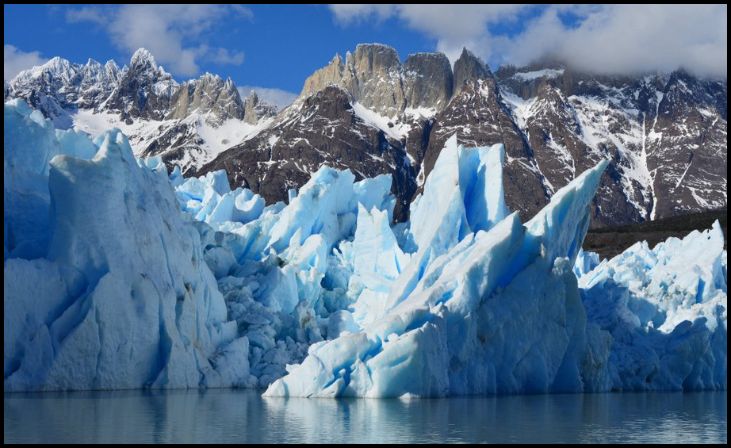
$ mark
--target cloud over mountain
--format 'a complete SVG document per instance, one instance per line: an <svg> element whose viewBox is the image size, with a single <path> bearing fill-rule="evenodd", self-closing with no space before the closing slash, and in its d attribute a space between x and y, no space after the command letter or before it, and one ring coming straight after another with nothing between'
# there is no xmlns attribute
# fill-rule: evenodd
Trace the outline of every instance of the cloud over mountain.
<svg viewBox="0 0 731 448"><path fill-rule="evenodd" d="M346 26L355 22L371 20L383 21L392 18L405 23L408 27L435 39L437 50L445 52L453 62L464 45L494 64L512 63L525 64L544 57L557 58L581 69L605 73L625 73L651 71L670 71L681 66L699 75L727 77L727 5L561 5L544 7L532 5L330 5L331 10L337 22Z"/></svg>

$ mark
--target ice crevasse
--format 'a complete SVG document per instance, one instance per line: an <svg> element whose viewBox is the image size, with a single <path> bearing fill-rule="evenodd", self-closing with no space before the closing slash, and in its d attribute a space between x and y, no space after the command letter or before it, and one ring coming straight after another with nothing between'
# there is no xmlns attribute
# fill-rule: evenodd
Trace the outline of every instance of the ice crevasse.
<svg viewBox="0 0 731 448"><path fill-rule="evenodd" d="M590 205L607 162L602 162L557 192L543 210L525 224L506 208L502 186L503 145L466 149L450 138L411 208L409 223L392 224L394 201L390 175L357 181L350 171L323 167L287 201L268 205L248 188L231 189L223 171L185 180L178 169L169 174L159 158L135 160L125 136L113 129L93 141L74 131L59 131L20 101L5 103L5 335L4 390L31 390L212 387L259 387L269 396L339 397L348 396L378 397L627 390L717 389L726 387L726 254L720 227L669 240L651 249L641 242L609 261L580 250L589 222Z"/></svg>

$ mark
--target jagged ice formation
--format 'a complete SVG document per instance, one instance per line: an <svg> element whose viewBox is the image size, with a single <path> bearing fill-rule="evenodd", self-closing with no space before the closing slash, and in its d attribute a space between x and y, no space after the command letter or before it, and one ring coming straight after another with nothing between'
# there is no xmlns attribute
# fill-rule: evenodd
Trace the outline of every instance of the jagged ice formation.
<svg viewBox="0 0 731 448"><path fill-rule="evenodd" d="M79 133L58 130L18 100L5 104L5 338L4 382L6 391L27 390L213 387L266 387L269 396L412 396L624 390L690 390L726 388L726 254L720 229L692 233L683 240L671 239L653 249L639 243L608 262L579 250L589 224L591 203L607 163L603 161L554 193L549 204L526 223L507 209L502 186L503 146L463 148L454 137L447 141L411 208L411 221L392 225L395 202L389 174L358 181L350 171L322 167L298 190L290 189L288 201L267 205L260 196L245 188L231 189L224 171L186 180L177 169L169 174L160 158L136 160L123 133L113 129L92 142Z"/></svg>

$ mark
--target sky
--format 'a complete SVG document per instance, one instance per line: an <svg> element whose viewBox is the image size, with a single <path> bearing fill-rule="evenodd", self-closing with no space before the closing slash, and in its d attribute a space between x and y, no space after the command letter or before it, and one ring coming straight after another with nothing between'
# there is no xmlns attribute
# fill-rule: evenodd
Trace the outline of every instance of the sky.
<svg viewBox="0 0 731 448"><path fill-rule="evenodd" d="M291 5L4 5L4 79L9 80L20 71L42 63L57 55L79 64L90 58L103 62L113 58L121 67L138 47L146 47L178 81L194 78L207 71L232 78L243 94L255 88L262 98L284 105L300 91L307 76L330 61L336 53L345 54L359 43L378 42L394 47L403 61L410 52L443 51L453 62L465 46L495 69L502 64L524 65L542 57L558 58L580 69L606 73L634 73L650 71L669 71L682 67L699 75L725 79L727 75L727 5Z"/></svg>

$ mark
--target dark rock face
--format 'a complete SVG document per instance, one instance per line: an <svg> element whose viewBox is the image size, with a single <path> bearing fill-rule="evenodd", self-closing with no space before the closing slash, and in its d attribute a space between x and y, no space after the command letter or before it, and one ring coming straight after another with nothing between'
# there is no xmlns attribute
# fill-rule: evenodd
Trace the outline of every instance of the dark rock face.
<svg viewBox="0 0 731 448"><path fill-rule="evenodd" d="M511 210L520 210L522 216L532 216L546 204L548 196L540 177L536 176L536 168L531 149L512 120L510 114L500 103L495 81L492 77L467 81L445 109L435 116L435 123L430 133L428 146L424 161L424 175L428 177L446 140L456 133L459 143L469 146L481 146L504 143L506 153L506 163L504 167L504 183L506 194L506 202Z"/></svg>
<svg viewBox="0 0 731 448"><path fill-rule="evenodd" d="M522 126L521 130L531 148L536 165L543 177L547 192L551 195L584 171L594 166L602 159L610 159L610 165L605 173L600 186L600 193L594 198L594 208L593 225L612 224L616 218L624 222L636 222L642 220L642 208L637 208L633 204L639 204L646 209L649 205L641 190L641 183L630 183L628 191L623 190L623 181L636 182L636 179L623 179L623 154L618 147L610 142L593 147L588 144L584 131L586 125L582 123L583 111L576 111L583 106L582 100L570 100L554 87L546 83L540 83L530 101L528 116L517 120ZM625 115L603 109L601 118L613 129L622 126L632 128ZM586 121L591 122L596 118L592 114ZM621 139L621 134L614 138Z"/></svg>
<svg viewBox="0 0 731 448"><path fill-rule="evenodd" d="M490 72L486 65L477 57L465 48L454 65L454 81L453 92L458 92L467 82L490 77Z"/></svg>
<svg viewBox="0 0 731 448"><path fill-rule="evenodd" d="M416 53L408 56L403 66L405 71L404 88L406 95L406 104L412 108L435 108L439 111L446 106L452 96L453 80L451 66L446 56L440 53Z"/></svg>
<svg viewBox="0 0 731 448"><path fill-rule="evenodd" d="M329 86L303 101L299 106L287 109L271 127L249 140L228 150L199 170L198 174L221 169L226 169L231 186L245 186L260 194L269 202L286 200L288 189L302 186L318 168L325 165L341 169L350 169L358 179L385 173L393 173L392 191L400 198L410 198L415 190L414 175L406 159L406 153L400 142L389 139L384 132L366 124L354 113L348 93L338 87ZM399 203L396 208L396 215L403 220L408 203Z"/></svg>
<svg viewBox="0 0 731 448"><path fill-rule="evenodd" d="M727 139L726 102L719 104L719 97L727 97L727 85L699 80L683 72L673 72L663 90L662 98L656 108L656 114L647 114L653 120L647 138L648 167L656 172L653 183L656 200L655 217L667 217L695 211L725 206L727 199Z"/></svg>
<svg viewBox="0 0 731 448"><path fill-rule="evenodd" d="M497 74L507 104L533 150L538 166L555 191L576 175L603 157L611 160L595 200L593 226L617 225L724 207L726 203L726 83L698 79L679 70L668 75L650 75L633 77L596 75L574 72L567 68L554 65L550 68L537 67L502 70Z"/></svg>
<svg viewBox="0 0 731 448"><path fill-rule="evenodd" d="M418 167L422 167L429 145L431 130L435 122L433 118L414 117L409 121L410 127L405 139L405 143L406 151L412 160L412 164L418 171ZM425 181L421 172L421 182Z"/></svg>

